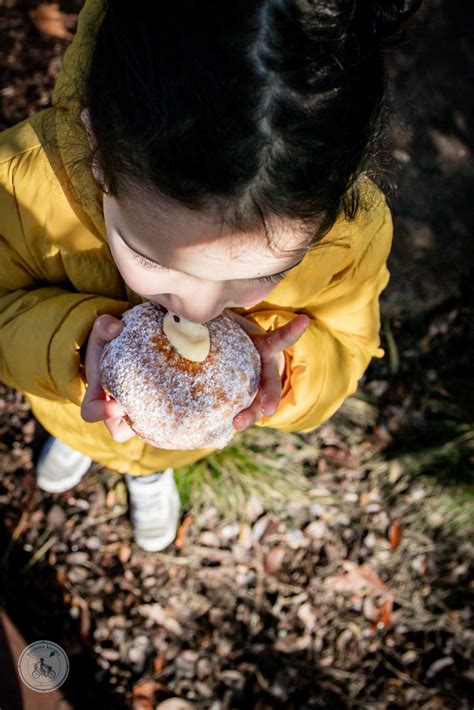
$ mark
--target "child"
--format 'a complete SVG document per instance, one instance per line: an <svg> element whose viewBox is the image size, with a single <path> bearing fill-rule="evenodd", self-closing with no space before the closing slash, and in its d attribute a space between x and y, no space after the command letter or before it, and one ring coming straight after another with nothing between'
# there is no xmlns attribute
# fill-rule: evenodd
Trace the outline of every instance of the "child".
<svg viewBox="0 0 474 710"><path fill-rule="evenodd" d="M172 470L206 456L212 449L192 451L162 450L146 445L123 421L118 403L106 398L98 380L98 365L103 345L119 333L121 313L149 299L195 322L205 322L226 311L244 325L261 353L264 377L253 405L234 419L236 430L255 424L283 431L311 432L330 417L356 388L372 357L381 358L379 297L389 280L386 262L391 248L392 220L385 198L366 173L379 131L384 84L382 46L421 2L374 2L275 0L221 4L210 2L143 3L132 11L126 3L85 0L74 39L66 51L50 106L0 134L0 380L25 393L34 415L51 435L38 460L38 485L54 493L76 485L93 460L126 475L136 542L148 550L163 550L176 536L180 504Z"/></svg>

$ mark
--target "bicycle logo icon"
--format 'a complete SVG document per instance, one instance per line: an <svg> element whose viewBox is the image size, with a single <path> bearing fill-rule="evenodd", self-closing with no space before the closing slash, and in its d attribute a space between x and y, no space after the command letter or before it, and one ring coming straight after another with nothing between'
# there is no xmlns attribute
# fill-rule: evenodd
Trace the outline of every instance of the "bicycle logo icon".
<svg viewBox="0 0 474 710"><path fill-rule="evenodd" d="M69 672L69 661L66 653L59 645L53 642L41 640L30 644L24 649L19 658L18 663L18 669L21 680L31 689L40 692L49 692L58 688L66 679Z"/></svg>

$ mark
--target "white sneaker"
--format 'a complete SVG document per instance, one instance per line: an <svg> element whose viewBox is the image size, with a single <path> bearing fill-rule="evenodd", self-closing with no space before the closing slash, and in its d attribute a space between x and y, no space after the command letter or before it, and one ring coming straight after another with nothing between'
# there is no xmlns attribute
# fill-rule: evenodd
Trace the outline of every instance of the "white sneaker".
<svg viewBox="0 0 474 710"><path fill-rule="evenodd" d="M83 477L91 465L92 459L55 438L50 436L41 450L36 468L37 474L37 485L42 489L51 493L63 492L75 486Z"/></svg>
<svg viewBox="0 0 474 710"><path fill-rule="evenodd" d="M147 551L160 551L167 547L176 537L180 513L180 497L173 476L174 468L169 468L164 471L146 476L132 476L125 474L126 481L129 493L131 521L134 529L135 540L140 547Z"/></svg>

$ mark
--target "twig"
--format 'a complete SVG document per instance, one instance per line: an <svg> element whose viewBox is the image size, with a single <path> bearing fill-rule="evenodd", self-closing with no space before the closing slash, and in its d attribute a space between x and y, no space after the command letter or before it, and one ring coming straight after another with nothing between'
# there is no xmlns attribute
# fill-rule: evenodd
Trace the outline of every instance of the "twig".
<svg viewBox="0 0 474 710"><path fill-rule="evenodd" d="M75 528L74 533L81 532L88 528L106 521L113 519L122 515L127 511L127 507L121 507L119 510L111 511L100 516L88 522L86 521Z"/></svg>
<svg viewBox="0 0 474 710"><path fill-rule="evenodd" d="M28 561L20 570L20 574L25 574L36 562L40 560L53 545L58 539L56 535L52 535L34 554Z"/></svg>

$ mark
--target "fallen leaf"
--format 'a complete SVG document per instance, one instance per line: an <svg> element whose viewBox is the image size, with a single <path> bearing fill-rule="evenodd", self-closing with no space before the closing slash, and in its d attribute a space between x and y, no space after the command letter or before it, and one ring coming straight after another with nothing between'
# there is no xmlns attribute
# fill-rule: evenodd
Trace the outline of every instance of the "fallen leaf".
<svg viewBox="0 0 474 710"><path fill-rule="evenodd" d="M154 702L142 697L138 697L133 700L132 710L154 710L155 705Z"/></svg>
<svg viewBox="0 0 474 710"><path fill-rule="evenodd" d="M172 616L158 603L152 603L150 604L142 604L137 607L137 612L144 617L151 619L171 633L177 636L183 636L183 628L179 622Z"/></svg>
<svg viewBox="0 0 474 710"><path fill-rule="evenodd" d="M268 514L263 517L258 519L252 528L250 536L250 542L262 542L267 536L272 534L277 531L279 525L279 521L277 517L271 514Z"/></svg>
<svg viewBox="0 0 474 710"><path fill-rule="evenodd" d="M29 526L30 515L28 511L23 511L21 515L20 519L13 532L10 538L15 542Z"/></svg>
<svg viewBox="0 0 474 710"><path fill-rule="evenodd" d="M132 552L130 545L124 543L120 546L118 554L119 560L123 563L125 563L130 559Z"/></svg>
<svg viewBox="0 0 474 710"><path fill-rule="evenodd" d="M296 653L299 651L305 650L311 645L311 634L297 636L296 634L288 634L287 636L279 638L273 643L273 648L277 651L290 654Z"/></svg>
<svg viewBox="0 0 474 710"><path fill-rule="evenodd" d="M379 608L372 597L366 596L363 601L362 609L364 617L368 620L376 624L379 618L380 612Z"/></svg>
<svg viewBox="0 0 474 710"><path fill-rule="evenodd" d="M386 628L391 625L393 605L393 597L389 592L383 600L379 608L380 612L378 622L378 624L383 624L383 627Z"/></svg>
<svg viewBox="0 0 474 710"><path fill-rule="evenodd" d="M112 487L107 493L105 500L105 503L106 507L111 508L114 506L116 499L115 491Z"/></svg>
<svg viewBox="0 0 474 710"><path fill-rule="evenodd" d="M391 547L395 549L399 546L401 538L401 523L398 521L394 521L390 527L388 536Z"/></svg>
<svg viewBox="0 0 474 710"><path fill-rule="evenodd" d="M164 651L160 651L160 652L153 660L153 668L155 673L160 675L162 671L166 664L166 655Z"/></svg>
<svg viewBox="0 0 474 710"><path fill-rule="evenodd" d="M133 698L143 698L154 702L155 693L159 684L153 680L143 680L136 683L133 688Z"/></svg>
<svg viewBox="0 0 474 710"><path fill-rule="evenodd" d="M277 545L271 549L268 553L265 558L264 564L265 570L268 574L272 575L276 573L280 568L282 564L284 557L286 551L284 545Z"/></svg>
<svg viewBox="0 0 474 710"><path fill-rule="evenodd" d="M57 582L61 585L64 585L67 581L67 575L66 571L64 567L60 567L56 569L56 578Z"/></svg>
<svg viewBox="0 0 474 710"><path fill-rule="evenodd" d="M333 665L334 663L334 657L330 655L329 656L323 657L319 659L319 665L323 667L328 667Z"/></svg>
<svg viewBox="0 0 474 710"><path fill-rule="evenodd" d="M64 14L60 11L58 3L42 3L37 8L29 10L29 15L38 31L44 34L62 39L72 40L73 35L65 28L68 23L68 16Z"/></svg>
<svg viewBox="0 0 474 710"><path fill-rule="evenodd" d="M82 637L86 639L88 638L91 624L90 614L88 605L85 599L77 595L72 595L72 607L78 607L80 611L80 633Z"/></svg>
<svg viewBox="0 0 474 710"><path fill-rule="evenodd" d="M178 530L177 535L175 540L175 544L178 549L182 549L184 545L186 531L190 525L194 522L194 516L190 515L184 519Z"/></svg>
<svg viewBox="0 0 474 710"><path fill-rule="evenodd" d="M357 565L347 559L344 563L345 570L335 575L329 576L324 580L324 584L336 592L344 592L359 593L365 591L372 591L380 589L384 587L384 583L378 577L368 563Z"/></svg>

